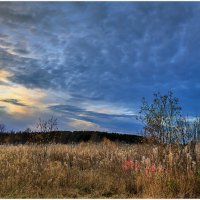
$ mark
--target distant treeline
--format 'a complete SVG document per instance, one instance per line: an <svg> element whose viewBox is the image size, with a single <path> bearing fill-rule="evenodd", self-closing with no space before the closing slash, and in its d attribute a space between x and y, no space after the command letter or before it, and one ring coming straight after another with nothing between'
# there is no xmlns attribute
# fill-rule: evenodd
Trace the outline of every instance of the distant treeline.
<svg viewBox="0 0 200 200"><path fill-rule="evenodd" d="M112 133L93 131L72 131L74 132L68 131L54 131L50 132L21 132L5 133L1 133L0 136L0 144L18 144L35 143L39 143L43 144L48 143L60 143L64 144L71 143L88 142L89 141L96 142L100 142L104 139L108 139L111 141L127 143L131 144L142 143L144 138L141 136L124 134Z"/></svg>

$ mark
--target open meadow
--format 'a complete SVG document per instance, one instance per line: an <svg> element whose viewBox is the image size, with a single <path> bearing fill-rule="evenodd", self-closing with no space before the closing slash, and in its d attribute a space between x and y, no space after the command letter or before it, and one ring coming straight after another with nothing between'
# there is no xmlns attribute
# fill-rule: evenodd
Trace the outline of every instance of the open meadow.
<svg viewBox="0 0 200 200"><path fill-rule="evenodd" d="M129 144L115 143L105 138L103 141L98 143L92 142L84 142L77 144L62 144L0 145L0 175L1 179L0 184L0 198L200 198L200 166L199 153L200 149L197 145L194 149L187 147L183 148L177 147L165 147L148 144Z"/></svg>

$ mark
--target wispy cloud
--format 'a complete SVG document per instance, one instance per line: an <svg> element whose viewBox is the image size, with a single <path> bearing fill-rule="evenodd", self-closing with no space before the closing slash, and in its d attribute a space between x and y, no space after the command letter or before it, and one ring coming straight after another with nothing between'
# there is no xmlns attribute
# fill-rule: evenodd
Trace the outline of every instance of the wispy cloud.
<svg viewBox="0 0 200 200"><path fill-rule="evenodd" d="M27 106L27 105L23 103L16 99L0 99L1 103L2 102L13 104L19 106Z"/></svg>
<svg viewBox="0 0 200 200"><path fill-rule="evenodd" d="M77 106L67 105L53 105L55 106L50 106L49 109L55 112L64 114L65 118L73 120L73 123L70 124L77 124L82 125L87 124L94 127L101 127L101 128L110 130L114 131L131 132L132 127L138 128L142 126L137 122L136 117L136 115L132 114L109 114L101 111L101 110L94 112L96 111L91 111ZM74 119L75 121L77 123L74 123Z"/></svg>

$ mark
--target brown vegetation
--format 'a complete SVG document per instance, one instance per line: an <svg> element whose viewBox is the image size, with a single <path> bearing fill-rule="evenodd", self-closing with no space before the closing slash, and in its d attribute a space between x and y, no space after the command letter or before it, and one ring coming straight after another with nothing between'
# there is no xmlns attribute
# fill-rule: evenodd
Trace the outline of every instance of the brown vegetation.
<svg viewBox="0 0 200 200"><path fill-rule="evenodd" d="M1 169L0 174L1 179L0 186L0 197L3 198L151 198L200 198L200 169L199 158L197 155L194 161L190 146L181 149L180 146L166 146L168 147L144 144L122 144L112 142L105 138L103 142L97 143L91 142L76 144L67 144L15 145L0 145L0 165ZM199 146L195 150L199 152Z"/></svg>

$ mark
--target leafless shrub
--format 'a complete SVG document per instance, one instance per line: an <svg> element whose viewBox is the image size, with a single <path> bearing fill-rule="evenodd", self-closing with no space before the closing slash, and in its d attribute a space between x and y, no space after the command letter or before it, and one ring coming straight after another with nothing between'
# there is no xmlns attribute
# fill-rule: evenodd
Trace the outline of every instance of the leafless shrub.
<svg viewBox="0 0 200 200"><path fill-rule="evenodd" d="M0 133L1 133L5 132L6 128L4 124L0 124Z"/></svg>
<svg viewBox="0 0 200 200"><path fill-rule="evenodd" d="M57 131L58 129L58 125L57 118L56 118L53 116L51 116L51 118L47 120L46 120L39 118L39 120L36 127L37 127L38 131L41 132L45 133L48 132Z"/></svg>

